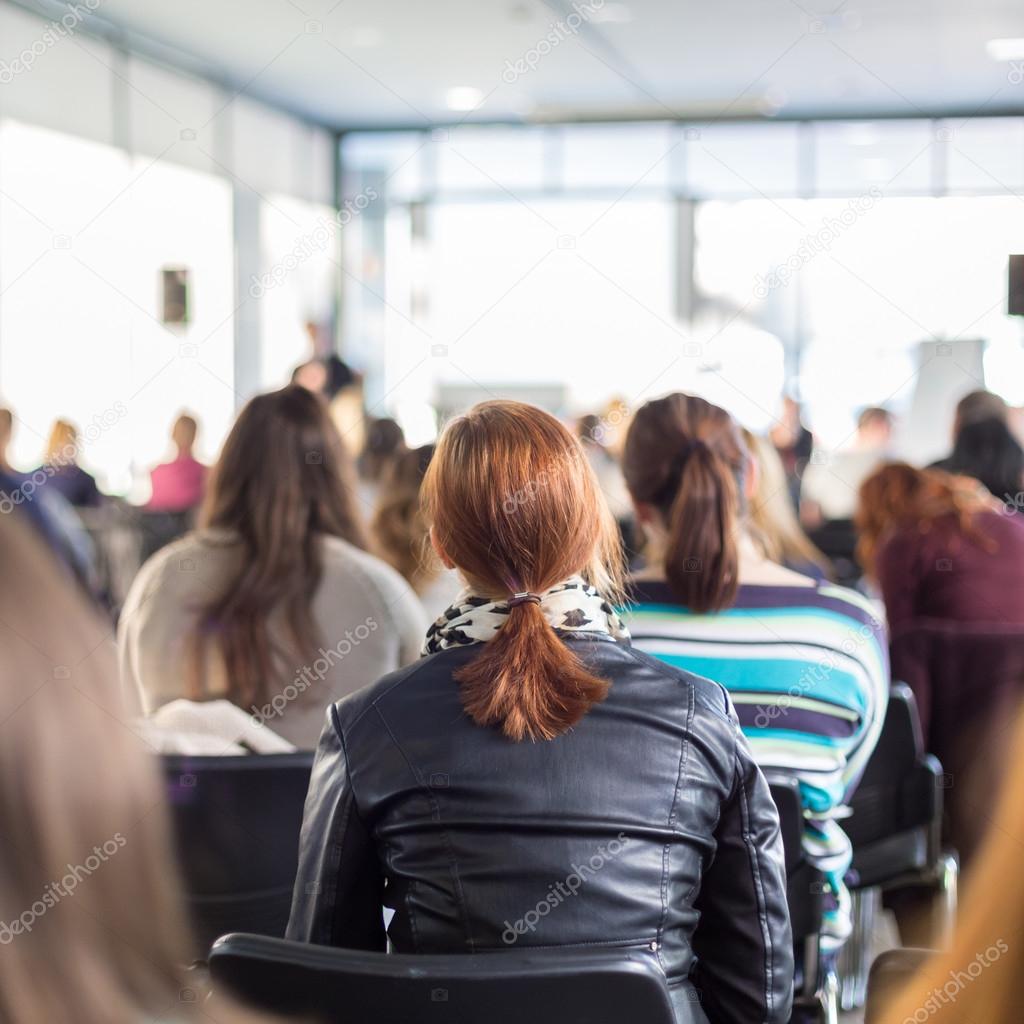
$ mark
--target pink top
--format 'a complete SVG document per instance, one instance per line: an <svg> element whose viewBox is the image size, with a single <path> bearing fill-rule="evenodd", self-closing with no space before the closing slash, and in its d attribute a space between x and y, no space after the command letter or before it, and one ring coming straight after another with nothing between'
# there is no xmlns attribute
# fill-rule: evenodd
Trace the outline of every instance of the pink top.
<svg viewBox="0 0 1024 1024"><path fill-rule="evenodd" d="M180 456L173 461L159 465L151 471L152 495L146 507L151 510L172 512L188 510L198 505L203 497L207 472L207 467L190 456Z"/></svg>

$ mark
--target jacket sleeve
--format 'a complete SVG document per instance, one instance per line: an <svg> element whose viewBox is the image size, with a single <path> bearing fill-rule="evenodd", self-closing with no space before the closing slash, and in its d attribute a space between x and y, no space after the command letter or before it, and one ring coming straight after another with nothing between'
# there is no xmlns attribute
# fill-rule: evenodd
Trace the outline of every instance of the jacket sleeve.
<svg viewBox="0 0 1024 1024"><path fill-rule="evenodd" d="M380 952L386 950L386 935L383 922L383 876L371 835L359 816L343 738L336 708L331 706L319 741L305 807L300 839L298 867L286 937L292 940Z"/></svg>
<svg viewBox="0 0 1024 1024"><path fill-rule="evenodd" d="M704 875L696 906L702 915L692 943L698 960L693 979L708 1017L717 1024L786 1024L790 1018L793 989L793 948L787 899L786 877L779 818L767 784L736 727L733 789L721 809L714 858Z"/></svg>

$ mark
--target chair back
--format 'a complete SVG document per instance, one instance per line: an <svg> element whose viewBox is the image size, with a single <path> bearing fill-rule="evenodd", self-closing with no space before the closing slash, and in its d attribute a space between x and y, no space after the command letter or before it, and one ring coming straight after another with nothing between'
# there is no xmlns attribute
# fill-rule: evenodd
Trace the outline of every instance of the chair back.
<svg viewBox="0 0 1024 1024"><path fill-rule="evenodd" d="M303 944L251 935L226 935L212 947L209 963L214 988L222 987L252 1006L281 1015L310 1018L330 1024L449 1024L477 1022L495 1024L620 1024L624 1021L641 1021L645 1024L707 1024L699 1002L675 1008L656 955L648 951L544 949L488 952L475 955L392 955Z"/></svg>
<svg viewBox="0 0 1024 1024"><path fill-rule="evenodd" d="M204 952L219 935L239 929L282 938L288 921L297 862L299 834L312 765L313 752L233 757L163 755L166 791L172 819L177 856L182 873L194 930Z"/></svg>
<svg viewBox="0 0 1024 1024"><path fill-rule="evenodd" d="M912 979L918 971L934 954L933 950L910 948L902 948L882 952L871 966L868 980L865 1024L882 1024L887 1006ZM923 999L930 993L922 993Z"/></svg>

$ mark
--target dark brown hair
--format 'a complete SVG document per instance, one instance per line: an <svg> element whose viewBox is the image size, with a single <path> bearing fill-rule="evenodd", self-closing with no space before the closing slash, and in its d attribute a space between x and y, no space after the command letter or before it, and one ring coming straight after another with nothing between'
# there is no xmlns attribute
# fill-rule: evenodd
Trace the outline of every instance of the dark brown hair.
<svg viewBox="0 0 1024 1024"><path fill-rule="evenodd" d="M698 397L677 393L646 403L635 415L626 439L622 469L633 501L656 509L665 522L669 537L662 567L677 599L695 612L716 611L732 605L738 585L738 534L748 453L738 427L728 412Z"/></svg>
<svg viewBox="0 0 1024 1024"><path fill-rule="evenodd" d="M322 574L322 540L325 534L342 538L362 549L366 547L363 530L354 510L352 463L321 399L301 386L292 386L252 399L239 415L214 468L199 523L202 527L227 529L239 538L242 549L237 573L227 581L222 591L200 611L193 648L190 694L194 700L204 695L204 668L207 643L215 642L223 658L231 701L245 708L265 700L267 687L275 677L275 659L286 653L302 658L315 650L318 640L310 606ZM282 615L292 650L274 651L267 625L271 615Z"/></svg>
<svg viewBox="0 0 1024 1024"><path fill-rule="evenodd" d="M622 557L618 531L579 443L555 417L537 408L517 402L495 401L478 405L446 427L424 481L424 502L437 542L478 594L500 601L519 591L539 593L579 572L611 601L621 595ZM577 723L607 693L608 683L591 673L559 638L536 603L524 603L511 608L507 620L494 639L482 645L479 656L456 673L466 713L480 726L496 725L512 740L555 738Z"/></svg>

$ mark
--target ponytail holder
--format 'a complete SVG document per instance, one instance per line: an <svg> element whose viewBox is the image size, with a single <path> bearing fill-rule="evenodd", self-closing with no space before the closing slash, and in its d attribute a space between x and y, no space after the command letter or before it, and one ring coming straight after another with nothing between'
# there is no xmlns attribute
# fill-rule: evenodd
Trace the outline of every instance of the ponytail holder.
<svg viewBox="0 0 1024 1024"><path fill-rule="evenodd" d="M530 592L520 592L512 595L508 602L510 608L527 603L534 603L539 605L541 602L541 596Z"/></svg>

